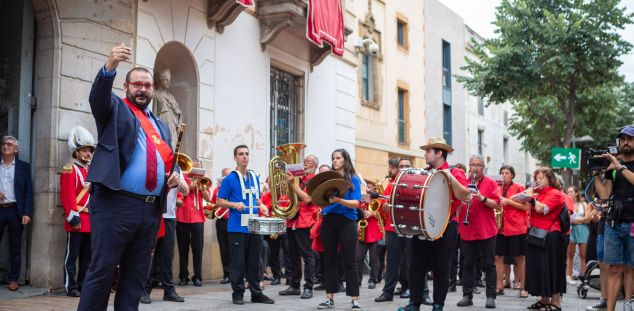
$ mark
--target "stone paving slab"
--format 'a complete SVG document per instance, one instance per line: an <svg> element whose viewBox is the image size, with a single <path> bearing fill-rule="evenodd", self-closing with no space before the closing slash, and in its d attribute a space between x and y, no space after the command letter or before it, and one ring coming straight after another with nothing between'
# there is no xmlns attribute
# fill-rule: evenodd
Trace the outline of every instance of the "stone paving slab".
<svg viewBox="0 0 634 311"><path fill-rule="evenodd" d="M184 303L178 303L162 301L162 290L156 288L152 294L152 304L141 304L139 310L144 311L187 311L210 310L256 310L260 311L271 310L295 311L304 310L316 310L317 305L325 299L325 292L316 290L314 298L305 300L295 296L280 296L276 293L286 288L286 286L266 286L264 292L277 302L272 305L257 304L251 303L249 292L245 296L245 305L239 306L231 304L231 290L229 285L220 285L216 280L204 282L202 287L186 286L177 286L177 292L186 299ZM42 290L26 286L21 288L18 292L8 294L6 289L0 287L0 311L32 311L36 310L49 311L76 310L79 299L68 297L62 294L54 294L42 295ZM394 301L383 303L375 303L373 299L380 294L381 283L376 289L370 290L365 284L361 289L361 304L364 310L396 310L400 306L407 304L407 300L396 297ZM577 296L575 287L569 285L568 292L563 296L563 310L585 310L586 306L596 303L599 296L598 291L590 290L587 299L582 299ZM518 298L519 291L506 289L504 296L499 296L496 300L498 310L523 310L538 299L534 297L523 299ZM474 306L460 308L455 305L461 298L461 287L457 287L459 292L449 293L446 302L445 310L459 310L463 311L484 310L485 299L484 288L479 289L484 293L474 296ZM350 310L350 298L342 294L335 294L335 310ZM112 306L114 295L111 295L109 310L115 310ZM620 300L616 310L622 310L622 304ZM431 310L431 307L421 306L421 310ZM36 295L31 297L25 298L29 294Z"/></svg>

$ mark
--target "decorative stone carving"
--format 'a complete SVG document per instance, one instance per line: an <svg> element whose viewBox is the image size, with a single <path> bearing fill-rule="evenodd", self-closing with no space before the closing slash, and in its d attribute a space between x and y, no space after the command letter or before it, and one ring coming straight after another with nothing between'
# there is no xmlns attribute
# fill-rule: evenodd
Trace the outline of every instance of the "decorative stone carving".
<svg viewBox="0 0 634 311"><path fill-rule="evenodd" d="M215 28L218 33L223 33L224 27L232 23L237 17L246 7L240 4L239 4L234 0L208 0L207 7L207 23L210 30Z"/></svg>
<svg viewBox="0 0 634 311"><path fill-rule="evenodd" d="M157 79L156 88L154 96L154 113L167 124L171 134L173 147L176 145L177 129L181 122L181 116L182 114L178 103L173 95L168 91L171 81L171 73L170 69L165 69L157 74Z"/></svg>

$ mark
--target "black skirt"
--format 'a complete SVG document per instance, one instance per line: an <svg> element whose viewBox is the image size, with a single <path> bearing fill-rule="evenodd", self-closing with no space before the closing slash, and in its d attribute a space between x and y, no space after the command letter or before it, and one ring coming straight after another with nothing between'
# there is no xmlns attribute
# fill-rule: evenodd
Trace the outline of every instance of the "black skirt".
<svg viewBox="0 0 634 311"><path fill-rule="evenodd" d="M553 294L566 292L565 270L566 266L566 250L564 240L564 236L559 232L551 232L547 235L545 248L541 248L530 244L526 244L526 274L526 282L525 289L533 296L551 297Z"/></svg>
<svg viewBox="0 0 634 311"><path fill-rule="evenodd" d="M496 238L496 246L495 255L497 256L512 257L525 256L525 246L526 234L517 235L513 236L505 236L499 233Z"/></svg>

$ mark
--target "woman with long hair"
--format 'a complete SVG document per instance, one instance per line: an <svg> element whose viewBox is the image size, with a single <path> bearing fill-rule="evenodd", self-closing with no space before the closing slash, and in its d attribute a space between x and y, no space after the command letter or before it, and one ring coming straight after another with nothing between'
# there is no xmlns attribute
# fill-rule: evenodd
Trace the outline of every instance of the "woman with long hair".
<svg viewBox="0 0 634 311"><path fill-rule="evenodd" d="M586 245L588 241L589 233L589 228L588 224L594 216L594 209L588 208L588 205L582 201L580 192L577 187L572 186L567 189L566 194L574 201L574 212L571 216L571 227L570 242L567 249L566 278L567 282L572 285L577 285L577 282L572 279L573 265L573 258L574 258L577 245L579 246L580 272L583 276L585 272L586 264Z"/></svg>
<svg viewBox="0 0 634 311"><path fill-rule="evenodd" d="M535 170L533 176L535 186L526 190L526 194L533 197L530 202L531 207L530 216L531 214L530 227L546 230L545 245L542 246L527 242L525 255L526 265L526 283L525 288L532 296L541 296L540 300L528 307L528 309L547 310L561 310L561 293L565 293L566 288L565 275L564 244L565 232L561 233L560 215L565 207L565 196L561 190L561 187L552 169L547 167L542 167Z"/></svg>
<svg viewBox="0 0 634 311"><path fill-rule="evenodd" d="M338 291L338 274L337 261L339 248L344 262L346 283L346 295L352 297L352 309L361 309L359 302L359 283L355 258L357 238L357 211L361 198L361 179L357 176L349 153L344 149L337 149L332 154L332 169L342 175L351 185L343 198L333 197L329 199L330 204L322 209L323 217L320 236L322 240L324 248L325 281L327 300L319 305L318 309L334 308L334 293Z"/></svg>

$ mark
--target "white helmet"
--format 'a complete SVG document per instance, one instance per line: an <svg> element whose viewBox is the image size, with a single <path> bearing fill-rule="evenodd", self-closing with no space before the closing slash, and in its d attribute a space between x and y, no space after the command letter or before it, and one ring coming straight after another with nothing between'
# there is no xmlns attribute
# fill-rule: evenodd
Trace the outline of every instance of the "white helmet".
<svg viewBox="0 0 634 311"><path fill-rule="evenodd" d="M95 141L93 137L90 132L81 126L77 126L72 129L69 136L68 140L68 144L69 150L72 154L78 149L84 147L91 147L94 152L96 146Z"/></svg>

